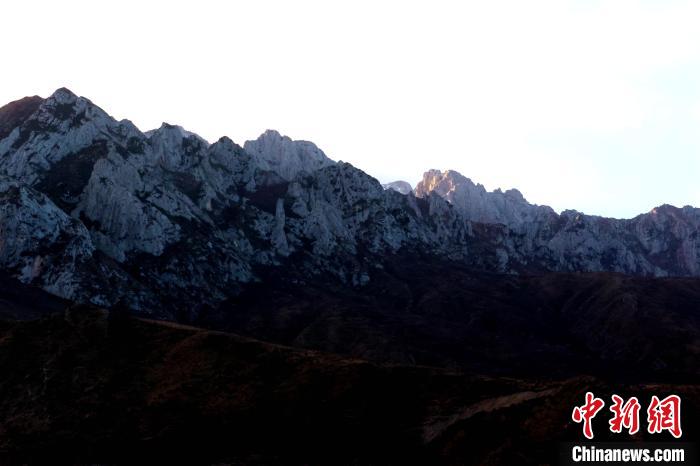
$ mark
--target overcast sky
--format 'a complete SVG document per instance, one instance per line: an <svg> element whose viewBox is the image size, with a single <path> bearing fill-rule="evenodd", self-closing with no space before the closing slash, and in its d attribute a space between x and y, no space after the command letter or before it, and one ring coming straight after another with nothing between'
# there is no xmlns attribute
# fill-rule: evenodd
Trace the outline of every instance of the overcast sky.
<svg viewBox="0 0 700 466"><path fill-rule="evenodd" d="M0 103L28 95L47 95L62 85L89 98L118 119L128 118L143 130L159 126L162 121L181 125L213 141L226 134L240 144L271 127L293 138L312 140L333 159L348 161L384 182L400 178L415 184L427 168L454 169L491 189L518 187L531 202L610 216L629 217L663 203L700 205L700 2L663 1L396 1L260 1L119 2L25 1L3 3L0 13Z"/></svg>

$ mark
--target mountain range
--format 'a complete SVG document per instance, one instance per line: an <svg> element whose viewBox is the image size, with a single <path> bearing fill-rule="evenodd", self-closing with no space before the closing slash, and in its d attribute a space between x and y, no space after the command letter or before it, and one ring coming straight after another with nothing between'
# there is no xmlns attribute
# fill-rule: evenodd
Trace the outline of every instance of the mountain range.
<svg viewBox="0 0 700 466"><path fill-rule="evenodd" d="M240 146L225 136L212 143L180 126L168 124L144 133L128 120L117 121L88 99L61 88L47 98L27 97L0 108L0 372L0 463L16 464L55 461L78 464L152 462L267 464L553 464L561 441L580 441L580 426L570 421L570 409L589 390L650 396L673 392L683 394L685 438L695 439L700 431L700 209L663 205L631 219L611 219L531 204L516 189L489 191L455 171L428 170L415 188L403 181L384 184L348 163L333 160L311 142L295 141L272 130ZM604 432L604 440L620 440Z"/></svg>
<svg viewBox="0 0 700 466"><path fill-rule="evenodd" d="M271 130L241 147L225 137L211 144L179 126L166 124L145 134L127 120L117 121L89 100L62 88L46 99L30 96L0 108L0 191L2 195L0 264L13 276L67 299L109 307L121 301L138 312L172 318L218 305L260 278L259 268L296 268L301 276L328 275L349 286L365 286L390 254L424 254L491 272L523 274L553 271L611 271L643 276L697 276L700 272L699 242L700 209L664 205L630 220L602 218L568 210L558 214L548 207L532 205L516 190L490 192L454 171L428 171L413 191L407 183L393 183L386 190L378 181L348 163L333 161L311 142L294 141Z"/></svg>

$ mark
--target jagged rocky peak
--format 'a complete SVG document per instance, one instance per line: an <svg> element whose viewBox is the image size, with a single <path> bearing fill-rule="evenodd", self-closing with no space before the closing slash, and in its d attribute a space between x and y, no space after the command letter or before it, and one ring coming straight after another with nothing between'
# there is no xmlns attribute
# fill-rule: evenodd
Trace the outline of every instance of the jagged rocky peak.
<svg viewBox="0 0 700 466"><path fill-rule="evenodd" d="M269 131L242 147L225 137L210 145L196 134L169 123L145 134L127 120L118 122L88 100L62 88L47 99L29 98L0 108L0 121L8 135L0 140L0 174L15 180L0 191L5 201L0 207L0 260L13 275L60 295L107 305L126 295L135 309L163 308L160 296L167 289L168 302L181 302L183 308L219 303L256 278L257 266L276 267L293 259L296 270L317 274L331 274L347 283L362 284L369 278L367 271L388 254L401 251L427 253L490 270L509 272L609 270L644 275L700 275L700 209L664 207L630 220L618 221L568 212L558 216L550 207L531 205L516 189L489 191L455 171L429 170L410 196L411 186L403 181L385 185L349 164L331 161L317 146ZM101 290L92 285L102 278L111 283ZM27 237L32 241L10 243L13 238Z"/></svg>
<svg viewBox="0 0 700 466"><path fill-rule="evenodd" d="M381 185L385 190L390 189L398 192L405 195L410 194L413 190L411 184L405 181L400 180Z"/></svg>
<svg viewBox="0 0 700 466"><path fill-rule="evenodd" d="M85 122L95 119L105 119L114 121L108 114L85 97L81 97L64 87L57 90L40 105L39 112L41 116L52 118L57 125L64 121L68 121L72 127L76 127Z"/></svg>
<svg viewBox="0 0 700 466"><path fill-rule="evenodd" d="M38 109L44 99L38 96L33 96L29 97L25 97L16 101L11 102L0 108L0 141L6 137L17 127L18 127Z"/></svg>
<svg viewBox="0 0 700 466"><path fill-rule="evenodd" d="M489 193L482 184L475 184L472 180L453 170L442 171L433 169L426 172L414 190L417 197L425 197L431 193L436 193L452 204L469 220L484 223L498 223L518 229L525 223L540 221L544 217L556 214L550 207L530 204L517 189L510 189L504 192L499 189Z"/></svg>
<svg viewBox="0 0 700 466"><path fill-rule="evenodd" d="M681 208L675 206L670 204L663 204L654 208L649 212L652 216L667 217L681 217L686 214L690 213L694 213L697 209L691 206L687 205Z"/></svg>
<svg viewBox="0 0 700 466"><path fill-rule="evenodd" d="M247 152L256 159L261 169L273 171L286 180L294 179L299 172L311 172L335 163L326 156L324 152L311 142L300 140L294 140L274 130L268 130L255 140L245 142L244 147Z"/></svg>
<svg viewBox="0 0 700 466"><path fill-rule="evenodd" d="M232 173L234 177L241 176L238 181L249 178L252 174L251 170L255 170L257 166L254 162L254 157L243 148L227 136L224 136L208 147L208 156L211 162L220 167L225 167ZM246 172L246 177L242 175Z"/></svg>
<svg viewBox="0 0 700 466"><path fill-rule="evenodd" d="M44 289L62 297L74 299L82 286L78 278L78 271L83 264L90 259L95 249L87 230L81 222L69 216L55 205L43 194L32 189L13 179L0 175L0 267L25 283L40 284Z"/></svg>
<svg viewBox="0 0 700 466"><path fill-rule="evenodd" d="M213 149L216 148L224 148L227 150L235 150L239 149L244 150L230 138L227 136L223 136L209 146Z"/></svg>
<svg viewBox="0 0 700 466"><path fill-rule="evenodd" d="M433 191L444 197L448 196L452 193L461 189L475 190L481 192L487 192L483 185L473 183L472 180L453 170L439 171L441 170L432 169L425 172L422 179L416 186L416 195L423 196Z"/></svg>
<svg viewBox="0 0 700 466"><path fill-rule="evenodd" d="M101 109L84 97L79 97L64 87L56 91L48 98L40 102L35 111L11 131L9 135L0 141L0 173L21 179L29 184L34 185L40 181L51 167L60 162L68 155L77 154L99 141L102 145L106 140L116 137L124 138L133 133L139 133L135 127L117 122Z"/></svg>
<svg viewBox="0 0 700 466"><path fill-rule="evenodd" d="M195 133L186 130L182 127L178 125L172 125L164 122L160 128L149 131L145 133L153 150L155 158L164 168L177 171L186 169L191 167L201 155L203 150L207 148L209 144L205 139Z"/></svg>
<svg viewBox="0 0 700 466"><path fill-rule="evenodd" d="M193 132L187 130L182 127L183 126L170 124L164 121L159 128L147 131L144 133L149 139L155 136L167 135L170 137L181 139L186 139L191 137L195 138L208 145L209 143L201 136Z"/></svg>
<svg viewBox="0 0 700 466"><path fill-rule="evenodd" d="M80 98L70 90L64 87L61 87L52 94L49 99L54 100L59 103L73 103L75 102Z"/></svg>
<svg viewBox="0 0 700 466"><path fill-rule="evenodd" d="M67 88L59 88L46 99L35 96L22 99L7 106L22 103L27 109L25 118L18 122L17 128L35 131L65 131L69 129L76 128L88 122L98 120L104 120L103 124L107 122L118 124L106 112L84 97L79 97ZM22 137L21 142L26 142Z"/></svg>
<svg viewBox="0 0 700 466"><path fill-rule="evenodd" d="M517 201L526 203L527 202L522 193L518 190L514 188L512 188L505 191L504 195L510 199Z"/></svg>

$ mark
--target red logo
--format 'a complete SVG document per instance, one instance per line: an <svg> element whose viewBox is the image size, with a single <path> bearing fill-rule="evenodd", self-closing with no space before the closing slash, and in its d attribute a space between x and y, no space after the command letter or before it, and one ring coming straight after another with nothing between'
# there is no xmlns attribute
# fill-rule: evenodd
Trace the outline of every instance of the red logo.
<svg viewBox="0 0 700 466"><path fill-rule="evenodd" d="M656 396L652 396L651 402L647 410L648 420L648 432L652 434L661 432L667 430L676 438L680 438L682 434L680 419L680 410L681 400L679 396L675 395L671 395L661 400Z"/></svg>
<svg viewBox="0 0 700 466"><path fill-rule="evenodd" d="M593 439L592 420L595 416L604 406L604 401L594 396L592 392L586 392L586 403L580 407L575 407L572 413L572 417L573 421L579 423L583 422L583 432L585 437L589 439Z"/></svg>
<svg viewBox="0 0 700 466"><path fill-rule="evenodd" d="M647 412L648 432L654 434L668 431L676 438L682 437L680 406L681 408L681 398L676 395L671 395L661 400L656 396L652 396ZM614 433L622 433L624 428L631 436L640 431L639 414L641 407L637 397L631 397L626 401L620 396L613 394L611 398L613 402L609 409L612 413L612 418L608 421L610 431ZM587 392L585 398L585 403L581 406L576 406L572 413L572 420L577 423L582 423L583 435L588 439L594 439L592 420L605 405L603 400L595 397L593 393Z"/></svg>
<svg viewBox="0 0 700 466"><path fill-rule="evenodd" d="M623 428L627 429L629 434L632 435L639 431L639 415L640 405L637 398L633 397L623 404L623 399L617 395L612 395L613 404L610 409L614 416L609 422L611 432L616 433L621 433Z"/></svg>

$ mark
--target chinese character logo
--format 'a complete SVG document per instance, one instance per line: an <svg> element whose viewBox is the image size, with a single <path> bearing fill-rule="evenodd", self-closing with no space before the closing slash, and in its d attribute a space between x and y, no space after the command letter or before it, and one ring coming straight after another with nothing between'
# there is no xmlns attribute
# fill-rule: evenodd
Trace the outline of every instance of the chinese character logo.
<svg viewBox="0 0 700 466"><path fill-rule="evenodd" d="M676 395L671 395L661 400L655 394L651 399L647 411L648 433L655 434L667 431L676 438L680 438L682 434L681 423L681 398ZM608 421L610 431L614 433L622 433L624 428L630 436L640 431L639 414L641 407L637 397L631 397L626 401L620 396L613 394L611 398L613 402L609 409L612 413L612 418ZM577 423L583 423L583 434L588 439L594 439L592 420L605 405L603 400L595 397L593 393L587 391L584 405L574 407L572 414L572 420Z"/></svg>
<svg viewBox="0 0 700 466"><path fill-rule="evenodd" d="M629 434L632 435L639 431L639 415L640 405L636 397L631 397L626 403L619 395L612 395L613 404L609 409L613 413L613 417L609 422L611 432L616 433L621 433L623 428L627 429Z"/></svg>
<svg viewBox="0 0 700 466"><path fill-rule="evenodd" d="M651 402L647 410L648 422L648 431L650 434L659 433L665 430L669 431L675 438L680 438L682 434L680 419L680 410L681 400L679 396L675 395L671 395L661 400L656 396L652 396Z"/></svg>
<svg viewBox="0 0 700 466"><path fill-rule="evenodd" d="M586 401L584 405L575 407L572 413L572 418L574 422L579 423L583 422L583 432L585 437L589 439L593 439L592 420L596 415L604 406L605 404L603 400L595 397L592 392L586 392Z"/></svg>

